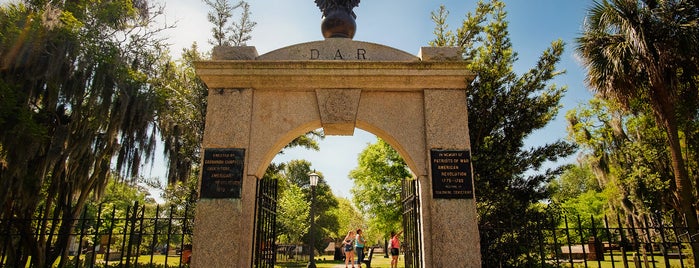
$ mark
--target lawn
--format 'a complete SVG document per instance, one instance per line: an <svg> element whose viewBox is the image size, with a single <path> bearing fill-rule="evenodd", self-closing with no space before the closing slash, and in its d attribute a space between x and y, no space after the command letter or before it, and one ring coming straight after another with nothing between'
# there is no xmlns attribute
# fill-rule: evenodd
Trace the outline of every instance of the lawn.
<svg viewBox="0 0 699 268"><path fill-rule="evenodd" d="M620 252L614 252L614 264L611 260L610 254L608 252L604 254L605 260L600 262L588 260L586 266L583 260L573 260L573 264L572 267L592 267L611 268L613 267L618 268L625 267L624 265L622 256ZM639 259L639 265L635 266L633 256L633 252L627 254L627 262L629 267L666 267L665 265L663 256L654 255L652 260L650 256L646 256L645 261L642 255ZM669 261L670 267L695 267L690 263L690 259L685 258L682 265L679 259L670 259ZM571 267L570 260L561 260L560 267Z"/></svg>
<svg viewBox="0 0 699 268"><path fill-rule="evenodd" d="M180 267L180 255L171 255L167 256L158 254L157 255L153 255L151 260L151 255L142 255L138 257L139 267L155 267L159 268L170 267ZM96 254L94 262L94 267L105 267L104 254ZM113 260L108 262L108 267L118 267L120 262L119 260ZM75 267L75 256L69 258L70 259L66 265L68 267ZM81 255L80 258L83 263L85 262L86 255ZM126 257L121 262L123 266L126 262ZM88 267L91 266L88 264L82 264ZM187 265L183 265L183 267L188 267ZM55 267L58 262L58 260L54 266ZM165 265L167 262L167 266Z"/></svg>
<svg viewBox="0 0 699 268"><path fill-rule="evenodd" d="M319 268L329 268L336 267L340 264L344 268L344 261L332 261L333 257L332 255L323 255L316 258L316 266ZM383 253L378 253L373 256L371 264L371 268L386 268L390 267L390 258L385 258ZM307 262L299 262L297 263L290 263L278 264L274 267L306 267ZM399 258L399 262L398 267L405 268L404 263L403 254Z"/></svg>
<svg viewBox="0 0 699 268"><path fill-rule="evenodd" d="M587 267L582 260L574 260L574 263L572 267L583 267L620 268L625 267L622 262L621 253L615 252L614 257L614 264L612 264L609 253L605 253L605 261L601 261L599 267L597 261L587 261ZM324 255L316 258L316 264L318 268L331 268L339 266L344 267L344 262L340 261L331 261L334 257L331 255ZM378 268L386 268L390 267L390 258L385 258L383 254L379 253L373 257L371 267ZM651 262L650 256L647 260L649 267L664 267L664 261L662 256L654 256L655 266ZM284 268L282 267L293 267L297 268L302 267L306 267L307 262L302 262L278 264L274 267ZM670 259L670 267L681 267L679 259ZM634 267L632 252L627 257L629 267ZM570 263L566 260L561 262L559 267L571 267ZM404 263L403 254L399 258L399 263L398 267L404 268ZM690 264L688 259L684 259L684 267L694 267ZM641 258L639 267L646 267L643 259Z"/></svg>

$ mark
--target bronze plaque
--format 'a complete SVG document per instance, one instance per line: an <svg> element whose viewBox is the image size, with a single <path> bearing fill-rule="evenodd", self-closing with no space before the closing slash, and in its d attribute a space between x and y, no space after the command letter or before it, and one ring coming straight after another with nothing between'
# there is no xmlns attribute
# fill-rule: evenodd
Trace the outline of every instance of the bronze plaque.
<svg viewBox="0 0 699 268"><path fill-rule="evenodd" d="M217 199L230 198L240 198L242 184L244 165L245 153L245 149L235 148L224 148L220 149L205 149L204 154L204 159L202 167L201 198Z"/></svg>
<svg viewBox="0 0 699 268"><path fill-rule="evenodd" d="M431 157L432 186L434 198L451 199L473 199L473 193L472 174L471 165L470 152L465 150L446 150L432 149L430 153Z"/></svg>

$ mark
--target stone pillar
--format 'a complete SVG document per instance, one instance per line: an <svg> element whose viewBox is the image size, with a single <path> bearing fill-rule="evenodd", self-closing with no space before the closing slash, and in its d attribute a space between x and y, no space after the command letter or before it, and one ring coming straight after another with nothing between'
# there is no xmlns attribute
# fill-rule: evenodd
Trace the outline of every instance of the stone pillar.
<svg viewBox="0 0 699 268"><path fill-rule="evenodd" d="M256 177L243 175L240 198L200 198L196 208L191 267L248 267L252 256L252 239L254 215L254 205L256 186ZM203 149L218 148L235 148L246 149L243 174L247 174L249 154L250 126L252 103L252 89L219 89L215 88L209 90L208 105L206 127L204 135Z"/></svg>
<svg viewBox="0 0 699 268"><path fill-rule="evenodd" d="M423 222L424 252L425 267L481 267L481 257L475 198L461 199L438 199L433 196L432 172L428 172L428 176L420 177ZM428 165L431 150L436 149L470 151L466 94L466 89L460 90L434 90L424 90L426 146L425 151L428 156Z"/></svg>

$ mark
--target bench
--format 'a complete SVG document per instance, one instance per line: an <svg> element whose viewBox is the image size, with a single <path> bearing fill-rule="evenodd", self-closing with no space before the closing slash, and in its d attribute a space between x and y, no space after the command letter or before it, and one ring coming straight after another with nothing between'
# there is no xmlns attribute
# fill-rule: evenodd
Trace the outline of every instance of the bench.
<svg viewBox="0 0 699 268"><path fill-rule="evenodd" d="M366 266L366 268L371 268L371 261L373 256L374 250L373 246L371 249L370 247L368 254L368 258L366 258L363 262Z"/></svg>

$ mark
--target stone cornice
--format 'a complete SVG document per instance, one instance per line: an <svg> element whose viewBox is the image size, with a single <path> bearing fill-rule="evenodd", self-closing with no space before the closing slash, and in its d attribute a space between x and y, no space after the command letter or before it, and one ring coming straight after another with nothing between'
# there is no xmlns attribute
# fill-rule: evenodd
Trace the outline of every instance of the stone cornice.
<svg viewBox="0 0 699 268"><path fill-rule="evenodd" d="M300 90L312 90L316 88L358 88L368 90L376 89L393 90L452 89L462 89L467 88L467 81L473 80L474 74L467 69L467 61L413 61L409 62L371 61L342 61L324 60L299 62L298 61L221 60L219 61L200 61L195 63L197 73L210 89L237 88Z"/></svg>

